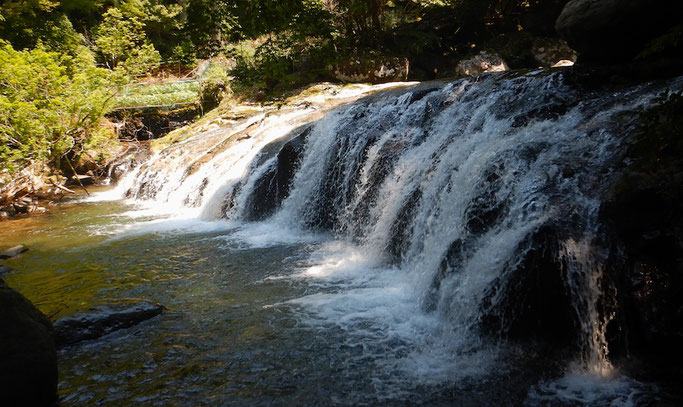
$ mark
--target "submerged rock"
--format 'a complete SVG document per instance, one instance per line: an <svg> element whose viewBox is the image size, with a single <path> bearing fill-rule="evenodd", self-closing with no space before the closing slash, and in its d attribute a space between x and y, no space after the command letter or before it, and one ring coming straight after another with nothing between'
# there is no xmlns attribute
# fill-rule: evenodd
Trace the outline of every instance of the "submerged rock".
<svg viewBox="0 0 683 407"><path fill-rule="evenodd" d="M138 301L104 305L93 307L87 311L57 320L55 324L55 342L58 347L74 344L79 342L98 338L120 329L124 329L161 314L165 308L161 305L145 301Z"/></svg>
<svg viewBox="0 0 683 407"><path fill-rule="evenodd" d="M0 259L7 259L15 257L29 250L28 249L27 247L23 245L18 245L13 247L12 247L2 252L0 252Z"/></svg>
<svg viewBox="0 0 683 407"><path fill-rule="evenodd" d="M56 403L58 374L57 367L57 357L53 337L53 328L48 318L44 315L28 300L23 295L8 287L0 278L0 404L10 406L47 406Z"/></svg>
<svg viewBox="0 0 683 407"><path fill-rule="evenodd" d="M3 276L9 274L13 271L12 269L3 265L0 265L0 276Z"/></svg>

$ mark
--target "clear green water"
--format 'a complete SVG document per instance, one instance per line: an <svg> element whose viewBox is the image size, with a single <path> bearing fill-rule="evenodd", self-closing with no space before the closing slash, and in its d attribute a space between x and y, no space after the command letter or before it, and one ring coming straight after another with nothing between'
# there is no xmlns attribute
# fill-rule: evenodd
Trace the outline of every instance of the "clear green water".
<svg viewBox="0 0 683 407"><path fill-rule="evenodd" d="M166 313L130 328L58 351L60 406L117 406L406 405L523 405L529 388L545 376L546 359L520 349L503 351L504 363L495 356L502 348L485 344L455 353L459 335L438 319L417 309L410 284L401 271L376 265L348 244L318 237L294 244L278 242L277 235L283 225L258 225L246 234L267 245L245 243L245 225L162 217L139 211L122 201L65 203L44 214L1 223L0 248L25 243L31 250L4 263L16 271L3 278L53 320L122 298L144 299L165 305ZM620 394L634 394L633 385L618 381L599 386L595 393L604 394L604 386Z"/></svg>
<svg viewBox="0 0 683 407"><path fill-rule="evenodd" d="M376 343L351 340L345 328L338 324L311 324L302 307L283 302L320 291L335 292L335 287L314 286L301 279L285 278L300 269L317 244L282 244L261 248L248 247L231 237L229 225L202 232L188 231L121 233L127 225L145 220L122 215L132 208L121 202L64 204L45 214L2 223L0 248L23 243L31 250L5 263L16 271L4 278L8 284L25 295L52 320L119 298L139 298L161 303L169 309L163 315L100 339L63 349L59 352L60 374L59 392L62 406L123 405L313 405L400 402L424 395L424 389L385 365L406 352L406 344L390 338Z"/></svg>

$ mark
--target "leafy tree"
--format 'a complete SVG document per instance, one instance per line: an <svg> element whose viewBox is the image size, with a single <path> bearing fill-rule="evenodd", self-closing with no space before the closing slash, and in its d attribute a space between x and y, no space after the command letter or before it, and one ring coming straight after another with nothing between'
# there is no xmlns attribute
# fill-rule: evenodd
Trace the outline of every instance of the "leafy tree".
<svg viewBox="0 0 683 407"><path fill-rule="evenodd" d="M113 70L123 63L124 70L132 74L138 74L146 72L152 64L158 63L160 59L159 54L147 40L143 30L144 24L135 15L124 15L118 8L112 7L104 13L104 20L97 28L95 36L95 46L107 67Z"/></svg>
<svg viewBox="0 0 683 407"><path fill-rule="evenodd" d="M75 57L49 51L41 44L31 51L16 51L7 43L0 43L0 167L14 169L31 162L44 161L59 169L60 160L79 154L85 146L102 137L102 131L99 126L101 119L111 105L118 86L121 82L121 76L105 69L95 67L93 55L83 46Z"/></svg>
<svg viewBox="0 0 683 407"><path fill-rule="evenodd" d="M51 49L74 54L76 49L83 44L83 39L74 29L67 16L58 10L59 2L47 0L10 0L0 3L0 38L9 42L17 49L33 48L40 42Z"/></svg>

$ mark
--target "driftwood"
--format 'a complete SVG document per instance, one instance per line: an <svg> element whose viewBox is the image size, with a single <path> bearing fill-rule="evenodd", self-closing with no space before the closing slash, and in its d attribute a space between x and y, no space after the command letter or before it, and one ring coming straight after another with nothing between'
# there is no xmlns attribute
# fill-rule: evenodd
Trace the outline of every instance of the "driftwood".
<svg viewBox="0 0 683 407"><path fill-rule="evenodd" d="M72 190L67 188L64 186L57 184L51 184L55 187L59 189L72 194L76 194L76 192Z"/></svg>

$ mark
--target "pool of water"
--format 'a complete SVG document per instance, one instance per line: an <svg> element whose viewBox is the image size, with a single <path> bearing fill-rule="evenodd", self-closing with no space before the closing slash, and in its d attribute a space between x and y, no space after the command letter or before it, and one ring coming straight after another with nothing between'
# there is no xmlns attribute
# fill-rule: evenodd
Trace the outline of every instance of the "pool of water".
<svg viewBox="0 0 683 407"><path fill-rule="evenodd" d="M417 349L403 337L420 333L391 332L407 320L377 324L350 309L348 293L354 291L345 275L312 281L316 273L330 277L331 269L315 253L343 250L324 236L299 236L294 239L273 239L273 231L258 225L250 229L223 222L204 222L150 215L154 212L114 200L110 202L74 202L58 206L46 214L4 222L0 246L26 244L31 250L6 264L17 271L5 277L7 283L28 297L40 309L53 320L101 304L124 298L140 298L163 304L168 312L141 324L97 340L63 349L59 352L60 374L59 392L62 405L185 405L350 404L400 401L424 397L429 385L412 379L398 360L405 360ZM385 312L388 317L399 310L383 309L387 304L379 301L376 312ZM325 313L345 313L349 321L336 320ZM372 288L364 285L356 295Z"/></svg>
<svg viewBox="0 0 683 407"><path fill-rule="evenodd" d="M16 271L4 278L9 285L24 294L53 321L94 306L122 299L144 299L165 305L166 313L133 327L58 351L60 406L125 405L424 405L543 404L550 400L559 405L585 404L572 395L567 404L552 398L563 391L533 385L561 374L562 361L550 370L547 356L471 337L421 309L414 293L414 283L406 273L368 255L365 249L321 235L283 228L281 224L256 223L246 224L197 220L195 213L163 215L153 206L138 206L119 200L93 200L72 201L52 208L48 213L2 223L0 248L23 243L31 250L5 263ZM607 387L612 392L614 385L590 384L579 388L588 391L589 405L606 405L633 393L633 386L596 404ZM655 392L647 389L632 397L649 400Z"/></svg>

